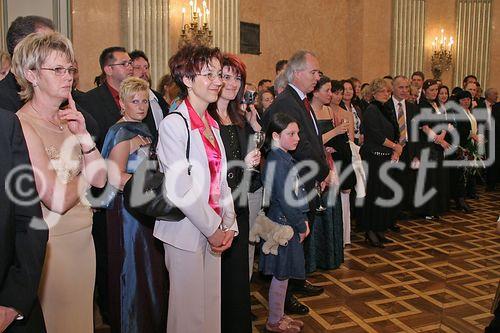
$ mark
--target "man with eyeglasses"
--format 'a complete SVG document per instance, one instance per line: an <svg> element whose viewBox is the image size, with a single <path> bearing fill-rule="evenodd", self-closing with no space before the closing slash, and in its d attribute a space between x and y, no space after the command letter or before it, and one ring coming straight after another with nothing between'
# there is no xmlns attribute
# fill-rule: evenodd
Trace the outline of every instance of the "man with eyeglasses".
<svg viewBox="0 0 500 333"><path fill-rule="evenodd" d="M158 130L160 123L167 114L169 109L169 106L160 93L155 91L151 88L150 67L149 59L143 51L139 50L135 50L129 53L130 58L131 56L133 71L133 76L140 78L146 81L150 84L149 95L149 106L146 118L142 121L146 123L153 137L153 143L156 144L158 135Z"/></svg>
<svg viewBox="0 0 500 333"><path fill-rule="evenodd" d="M103 50L99 58L100 67L102 71L99 78L99 85L86 93L77 100L98 122L100 135L97 143L98 149L102 148L103 141L109 128L117 122L121 118L119 100L119 88L122 81L126 78L132 75L132 62L129 55L124 47L114 46Z"/></svg>
<svg viewBox="0 0 500 333"><path fill-rule="evenodd" d="M125 48L118 46L113 46L103 50L99 58L101 73L99 77L99 85L78 98L77 102L81 104L98 122L100 135L96 142L99 150L101 150L105 136L111 126L115 124L121 117L119 101L119 88L122 81L126 78L132 75L132 62ZM107 236L106 217L106 210L102 209L95 209L93 217L93 228L92 233L96 250L96 279L97 301L100 311L104 323L109 323L108 284Z"/></svg>

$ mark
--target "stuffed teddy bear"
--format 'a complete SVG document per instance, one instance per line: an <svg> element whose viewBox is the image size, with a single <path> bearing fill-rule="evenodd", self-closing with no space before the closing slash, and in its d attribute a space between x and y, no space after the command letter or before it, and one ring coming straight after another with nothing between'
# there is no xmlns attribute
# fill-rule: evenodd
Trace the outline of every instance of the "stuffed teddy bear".
<svg viewBox="0 0 500 333"><path fill-rule="evenodd" d="M249 233L249 238L250 242L259 242L261 238L265 241L262 247L263 254L270 254L277 255L279 245L286 246L288 242L293 236L294 232L291 226L279 224L271 220L262 212L260 212L257 217L254 224Z"/></svg>

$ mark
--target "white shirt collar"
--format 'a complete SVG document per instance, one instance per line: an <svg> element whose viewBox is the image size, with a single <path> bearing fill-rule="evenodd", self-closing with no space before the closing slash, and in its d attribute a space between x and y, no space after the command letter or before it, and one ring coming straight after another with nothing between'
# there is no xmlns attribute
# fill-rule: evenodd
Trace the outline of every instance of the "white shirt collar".
<svg viewBox="0 0 500 333"><path fill-rule="evenodd" d="M403 99L400 101L397 100L394 96L393 94L392 99L395 107L397 107L398 103L401 103L404 109L405 105L405 100Z"/></svg>
<svg viewBox="0 0 500 333"><path fill-rule="evenodd" d="M297 87L291 83L288 83L297 93L302 101L303 100L306 98L306 94L303 92Z"/></svg>
<svg viewBox="0 0 500 333"><path fill-rule="evenodd" d="M156 96L150 88L149 90L149 100L151 101L153 100L158 101L157 97Z"/></svg>

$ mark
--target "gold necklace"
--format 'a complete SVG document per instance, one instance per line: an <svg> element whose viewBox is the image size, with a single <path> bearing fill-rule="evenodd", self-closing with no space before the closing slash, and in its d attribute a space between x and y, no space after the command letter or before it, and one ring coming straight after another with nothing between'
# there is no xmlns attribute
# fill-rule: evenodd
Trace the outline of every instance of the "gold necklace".
<svg viewBox="0 0 500 333"><path fill-rule="evenodd" d="M36 109L32 103L31 101L30 104L30 105L35 112L39 115L41 119L48 121L48 122L57 127L62 131L63 129L63 127L60 121L59 120L59 124L57 124L52 121L48 119L43 117L40 112Z"/></svg>

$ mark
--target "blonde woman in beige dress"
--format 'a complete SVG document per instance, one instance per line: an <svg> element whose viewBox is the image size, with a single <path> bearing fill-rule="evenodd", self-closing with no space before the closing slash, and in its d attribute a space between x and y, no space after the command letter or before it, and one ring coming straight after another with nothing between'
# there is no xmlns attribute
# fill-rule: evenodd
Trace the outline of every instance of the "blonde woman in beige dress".
<svg viewBox="0 0 500 333"><path fill-rule="evenodd" d="M74 58L71 42L65 37L57 33L49 34L32 34L19 43L15 50L13 58L13 70L22 89L21 97L27 102L17 113L25 136L31 161L34 168L36 186L41 199L43 215L49 227L49 237L39 294L48 333L93 333L93 293L95 274L95 251L91 234L92 220L92 211L85 203L83 195L90 185L103 188L107 180L105 163L86 129L84 118L76 108L70 93L75 69L73 65ZM69 106L61 111L60 106L67 98Z"/></svg>

